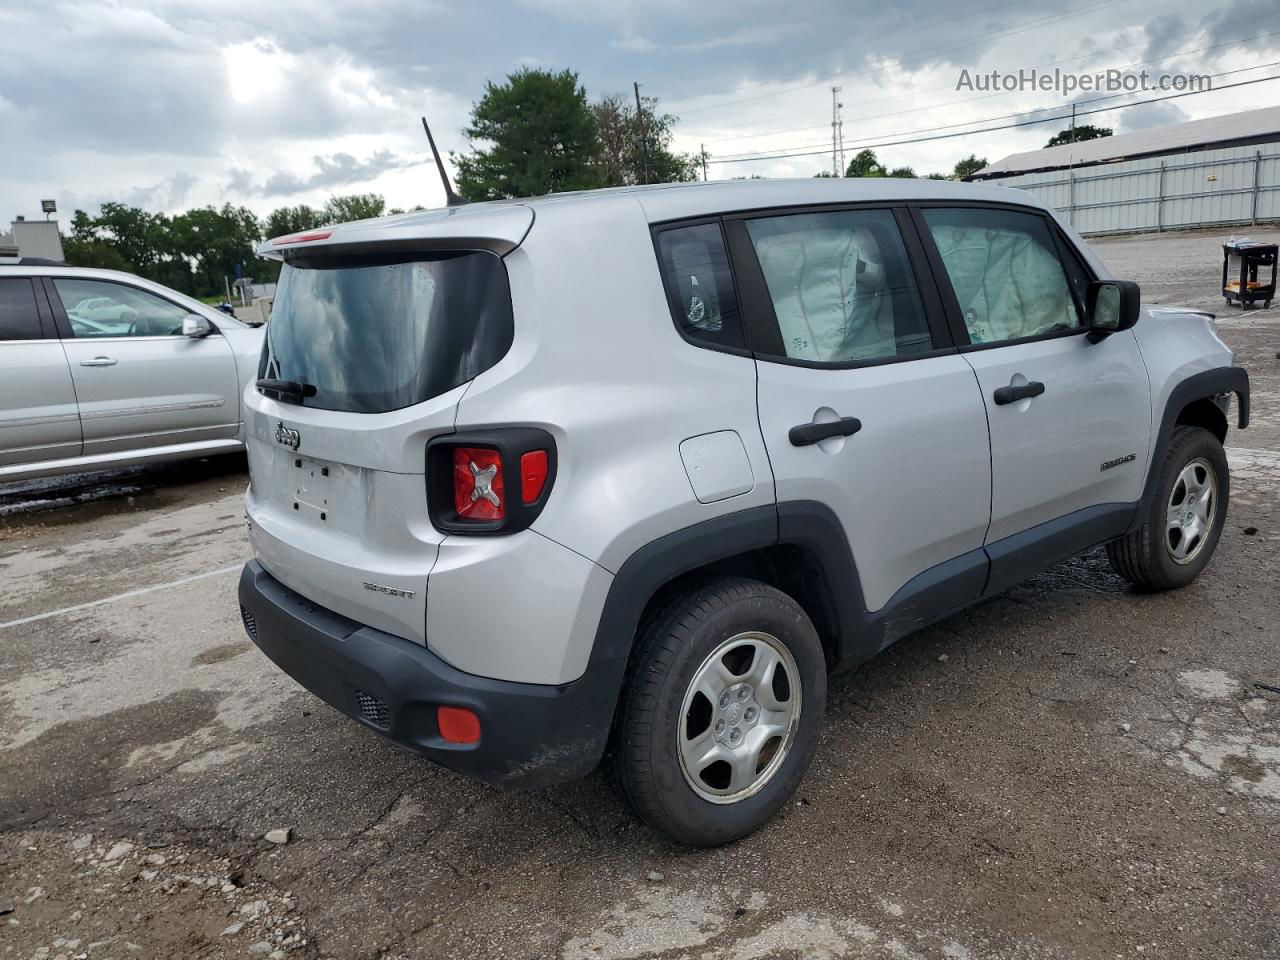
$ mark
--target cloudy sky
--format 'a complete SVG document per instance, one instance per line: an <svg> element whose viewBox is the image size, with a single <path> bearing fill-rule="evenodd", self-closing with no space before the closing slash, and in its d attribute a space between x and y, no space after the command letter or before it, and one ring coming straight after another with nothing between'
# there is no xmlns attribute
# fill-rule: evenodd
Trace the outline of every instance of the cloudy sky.
<svg viewBox="0 0 1280 960"><path fill-rule="evenodd" d="M1073 99L1050 92L997 93L956 89L959 74L1030 68L1094 71L1112 67L1218 75L1215 86L1279 73L1280 31L1274 0L974 0L972 4L943 0L700 0L323 0L0 0L0 225L17 215L38 216L40 198L56 197L62 217L112 199L170 212L208 203L243 203L263 215L281 204L320 203L333 192L379 191L395 206L438 205L443 197L426 160L417 116L427 113L443 149L466 149L461 130L485 83L523 65L576 69L591 96L630 91L633 80L680 118L676 147L694 152L703 143L714 159L828 150L827 154L712 164L711 176L808 176L830 165L831 86L841 85L846 148L1007 123ZM1063 122L879 148L885 163L945 172L970 152L993 159L1041 146ZM1280 102L1280 80L1082 118L1124 131ZM1133 95L1080 109L1126 103Z"/></svg>

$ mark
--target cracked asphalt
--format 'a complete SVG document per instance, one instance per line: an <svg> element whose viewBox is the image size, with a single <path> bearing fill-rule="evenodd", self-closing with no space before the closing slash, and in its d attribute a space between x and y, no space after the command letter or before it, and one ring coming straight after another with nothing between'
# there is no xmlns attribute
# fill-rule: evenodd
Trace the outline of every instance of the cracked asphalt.
<svg viewBox="0 0 1280 960"><path fill-rule="evenodd" d="M1216 295L1219 232L1099 241L1097 250L1153 302L1190 304L1220 312L1224 337L1253 377L1254 426L1228 439L1233 478L1231 510L1217 556L1199 582L1176 594L1135 595L1095 551L905 640L862 668L833 678L824 738L794 804L759 834L724 849L692 852L674 847L633 819L598 775L560 788L518 794L480 786L399 751L320 703L278 671L246 640L237 615L235 569L248 557L240 502L246 480L242 458L0 488L0 958L247 957L774 958L1280 958L1280 425L1280 310L1226 311ZM291 842L270 844L266 832L287 827Z"/></svg>

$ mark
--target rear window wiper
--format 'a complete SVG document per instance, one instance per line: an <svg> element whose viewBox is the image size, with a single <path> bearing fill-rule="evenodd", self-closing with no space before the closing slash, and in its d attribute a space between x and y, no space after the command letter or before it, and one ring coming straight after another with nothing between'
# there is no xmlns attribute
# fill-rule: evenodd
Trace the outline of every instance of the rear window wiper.
<svg viewBox="0 0 1280 960"><path fill-rule="evenodd" d="M283 402L301 404L305 398L315 396L317 392L316 385L297 381L284 379L264 378L256 381L256 386L263 394Z"/></svg>

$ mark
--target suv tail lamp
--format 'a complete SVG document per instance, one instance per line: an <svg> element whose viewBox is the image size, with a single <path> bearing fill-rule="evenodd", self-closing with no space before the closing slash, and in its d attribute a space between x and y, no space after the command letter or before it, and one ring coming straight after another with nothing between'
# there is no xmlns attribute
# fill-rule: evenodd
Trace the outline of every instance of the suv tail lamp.
<svg viewBox="0 0 1280 960"><path fill-rule="evenodd" d="M476 534L508 534L527 528L542 510L554 482L557 456L553 438L544 430L523 427L493 429L439 437L428 443L426 455L426 482L428 506L432 522L441 532Z"/></svg>

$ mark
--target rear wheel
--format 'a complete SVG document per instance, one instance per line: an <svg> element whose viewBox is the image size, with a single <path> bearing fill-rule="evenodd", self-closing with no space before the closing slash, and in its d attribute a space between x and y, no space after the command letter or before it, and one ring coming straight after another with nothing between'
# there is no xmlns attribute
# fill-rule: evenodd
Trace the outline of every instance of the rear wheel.
<svg viewBox="0 0 1280 960"><path fill-rule="evenodd" d="M1143 589L1166 590L1185 586L1194 580L1207 565L1217 545L1225 520L1229 496L1229 471L1223 447L1215 435L1200 427L1180 426L1174 429L1169 447L1159 468L1158 487L1139 528L1107 546L1108 557L1116 572Z"/></svg>
<svg viewBox="0 0 1280 960"><path fill-rule="evenodd" d="M785 594L759 581L726 578L710 581L673 599L653 617L642 634L627 685L610 761L613 774L630 804L646 822L679 842L694 846L711 846L736 840L763 825L792 796L810 762L825 706L826 679L825 658L817 634L803 609Z"/></svg>

